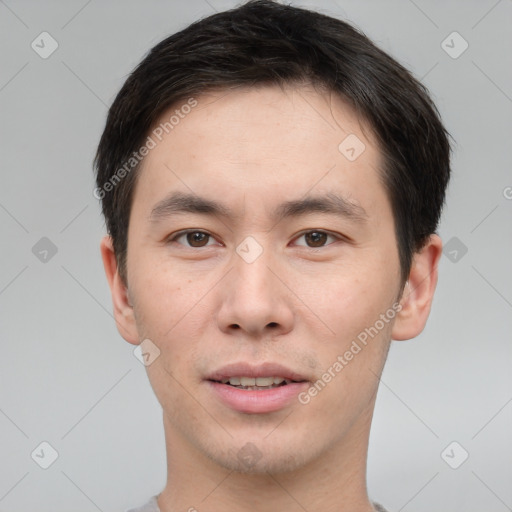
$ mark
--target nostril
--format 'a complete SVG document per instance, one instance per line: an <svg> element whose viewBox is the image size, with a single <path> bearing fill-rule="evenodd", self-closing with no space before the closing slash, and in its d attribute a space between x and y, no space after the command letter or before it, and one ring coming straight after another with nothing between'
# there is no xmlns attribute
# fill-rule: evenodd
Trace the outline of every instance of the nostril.
<svg viewBox="0 0 512 512"><path fill-rule="evenodd" d="M272 322L268 324L268 326L273 328L278 327L278 324L276 322Z"/></svg>

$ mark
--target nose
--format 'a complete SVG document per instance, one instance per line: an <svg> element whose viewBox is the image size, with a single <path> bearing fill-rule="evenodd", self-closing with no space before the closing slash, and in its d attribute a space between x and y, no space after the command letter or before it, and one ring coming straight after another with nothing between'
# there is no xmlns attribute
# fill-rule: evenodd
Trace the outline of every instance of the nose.
<svg viewBox="0 0 512 512"><path fill-rule="evenodd" d="M254 338L266 338L286 334L292 330L294 322L293 295L286 285L286 278L265 250L255 261L249 263L237 254L233 255L233 266L221 288L221 302L217 316L218 325L221 331L231 334L248 335Z"/></svg>

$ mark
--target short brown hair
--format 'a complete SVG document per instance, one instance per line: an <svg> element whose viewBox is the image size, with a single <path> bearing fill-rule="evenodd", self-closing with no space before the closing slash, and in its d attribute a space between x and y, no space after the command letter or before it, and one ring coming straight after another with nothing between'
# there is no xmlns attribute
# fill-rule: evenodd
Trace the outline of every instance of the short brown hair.
<svg viewBox="0 0 512 512"><path fill-rule="evenodd" d="M360 31L343 21L312 11L267 0L252 0L234 9L218 13L196 22L157 44L129 76L111 106L94 162L97 183L96 196L101 198L107 229L112 238L121 276L126 284L126 263L127 237L131 205L139 164L121 173L122 167L142 145L155 121L173 105L214 89L244 86L310 83L337 94L369 124L378 140L384 159L381 175L393 210L403 284L408 276L414 252L420 250L438 225L450 174L450 144L438 112L427 91L404 67L375 45Z"/></svg>

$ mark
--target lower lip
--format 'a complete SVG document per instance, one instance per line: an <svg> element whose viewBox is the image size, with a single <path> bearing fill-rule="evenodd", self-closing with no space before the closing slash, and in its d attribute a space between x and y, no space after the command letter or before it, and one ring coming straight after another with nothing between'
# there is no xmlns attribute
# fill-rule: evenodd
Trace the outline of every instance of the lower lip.
<svg viewBox="0 0 512 512"><path fill-rule="evenodd" d="M223 384L219 382L207 381L216 395L228 406L240 412L247 413L265 413L274 412L284 408L294 400L297 400L297 395L308 387L308 382L303 382L289 383L285 385L269 389L259 390L246 390L237 388L228 384Z"/></svg>

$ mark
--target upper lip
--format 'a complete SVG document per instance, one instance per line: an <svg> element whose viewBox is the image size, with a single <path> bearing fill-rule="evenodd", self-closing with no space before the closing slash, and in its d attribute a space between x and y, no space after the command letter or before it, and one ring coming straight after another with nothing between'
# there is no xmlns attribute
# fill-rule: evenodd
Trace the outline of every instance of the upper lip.
<svg viewBox="0 0 512 512"><path fill-rule="evenodd" d="M267 362L260 364L253 364L246 362L239 362L226 365L214 371L207 376L207 380L220 381L223 379L236 376L239 377L282 377L289 380L296 381L304 381L308 380L305 376L286 367L278 363Z"/></svg>

